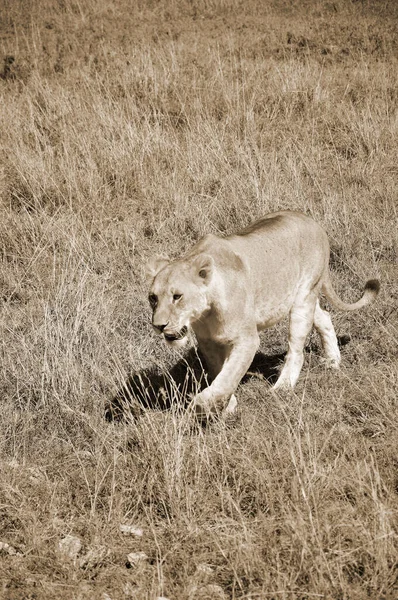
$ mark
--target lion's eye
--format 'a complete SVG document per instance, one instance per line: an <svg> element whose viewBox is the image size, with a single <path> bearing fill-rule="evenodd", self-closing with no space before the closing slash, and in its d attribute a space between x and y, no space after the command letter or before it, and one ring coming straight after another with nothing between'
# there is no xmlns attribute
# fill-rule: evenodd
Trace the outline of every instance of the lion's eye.
<svg viewBox="0 0 398 600"><path fill-rule="evenodd" d="M176 302L181 299L182 295L183 294L173 294L173 301Z"/></svg>
<svg viewBox="0 0 398 600"><path fill-rule="evenodd" d="M149 297L149 302L151 305L152 306L156 306L156 305L158 301L158 297L154 294L150 294Z"/></svg>

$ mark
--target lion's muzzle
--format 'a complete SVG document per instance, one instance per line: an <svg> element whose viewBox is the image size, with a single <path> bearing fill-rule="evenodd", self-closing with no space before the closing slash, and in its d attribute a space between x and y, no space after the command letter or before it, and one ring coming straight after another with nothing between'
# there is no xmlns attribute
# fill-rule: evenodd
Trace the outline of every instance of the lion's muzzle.
<svg viewBox="0 0 398 600"><path fill-rule="evenodd" d="M166 341L171 342L179 340L182 340L187 335L188 331L188 330L187 326L183 326L181 330L177 331L163 331L163 335L164 335Z"/></svg>

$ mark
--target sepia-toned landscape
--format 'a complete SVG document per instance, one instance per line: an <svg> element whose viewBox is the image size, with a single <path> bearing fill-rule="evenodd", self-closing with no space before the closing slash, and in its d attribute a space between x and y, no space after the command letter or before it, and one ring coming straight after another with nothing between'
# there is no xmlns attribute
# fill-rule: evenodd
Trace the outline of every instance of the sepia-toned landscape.
<svg viewBox="0 0 398 600"><path fill-rule="evenodd" d="M0 509L0 600L365 600L396 600L398 593L398 6L394 0L1 0L0 5L0 322L1 326ZM262 334L260 352L237 392L238 412L233 417L199 426L185 405L200 384L202 366L194 348L185 355L170 350L152 330L145 265L152 255L180 256L205 233L230 234L273 210L299 210L313 217L329 233L333 285L345 302L358 299L368 278L380 278L382 288L375 304L350 314L330 309L343 354L339 372L324 367L319 338L314 332L307 341L304 367L294 393L270 390L287 349L287 322Z"/></svg>

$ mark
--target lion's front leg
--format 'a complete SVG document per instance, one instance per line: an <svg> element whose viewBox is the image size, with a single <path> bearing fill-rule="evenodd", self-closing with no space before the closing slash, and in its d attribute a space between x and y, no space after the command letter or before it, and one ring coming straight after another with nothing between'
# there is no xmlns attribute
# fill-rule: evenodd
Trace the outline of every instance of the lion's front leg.
<svg viewBox="0 0 398 600"><path fill-rule="evenodd" d="M194 397L194 406L197 416L201 419L209 417L211 414L220 413L224 408L226 413L231 413L235 411L236 407L236 400L234 393L240 381L247 371L253 359L259 344L259 339L256 331L252 336L241 339L231 346L227 346L220 347L220 352L223 352L223 362L211 385ZM209 354L204 349L204 353L207 361L209 361Z"/></svg>

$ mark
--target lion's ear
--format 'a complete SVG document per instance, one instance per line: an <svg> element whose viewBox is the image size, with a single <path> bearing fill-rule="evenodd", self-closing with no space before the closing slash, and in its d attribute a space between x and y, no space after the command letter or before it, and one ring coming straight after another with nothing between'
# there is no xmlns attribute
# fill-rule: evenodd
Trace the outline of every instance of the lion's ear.
<svg viewBox="0 0 398 600"><path fill-rule="evenodd" d="M193 267L197 276L205 282L207 283L210 281L214 268L214 261L212 257L207 254L203 253L196 256L193 260Z"/></svg>
<svg viewBox="0 0 398 600"><path fill-rule="evenodd" d="M148 282L155 278L158 273L170 262L168 258L164 257L152 257L148 262L146 266L146 277Z"/></svg>

